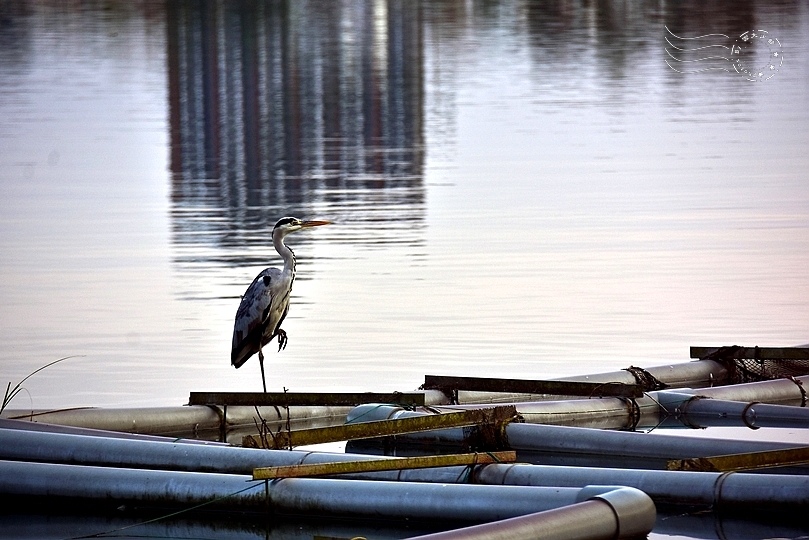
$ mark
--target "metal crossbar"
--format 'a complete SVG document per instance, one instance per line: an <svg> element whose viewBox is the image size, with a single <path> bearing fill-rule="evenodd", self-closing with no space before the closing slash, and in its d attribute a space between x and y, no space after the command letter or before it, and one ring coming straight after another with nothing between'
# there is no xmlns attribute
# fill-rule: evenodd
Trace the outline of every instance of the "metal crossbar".
<svg viewBox="0 0 809 540"><path fill-rule="evenodd" d="M410 392L376 393L372 392L340 393L249 392L236 393L214 392L190 392L189 405L253 406L353 406L368 403L378 403L395 404L411 406L424 406L424 392Z"/></svg>
<svg viewBox="0 0 809 540"><path fill-rule="evenodd" d="M641 386L636 384L612 383L597 383L562 381L532 380L468 377L458 377L425 375L424 389L436 389L448 393L458 390L490 392L579 396L594 397L619 397L636 398L643 396L643 390Z"/></svg>

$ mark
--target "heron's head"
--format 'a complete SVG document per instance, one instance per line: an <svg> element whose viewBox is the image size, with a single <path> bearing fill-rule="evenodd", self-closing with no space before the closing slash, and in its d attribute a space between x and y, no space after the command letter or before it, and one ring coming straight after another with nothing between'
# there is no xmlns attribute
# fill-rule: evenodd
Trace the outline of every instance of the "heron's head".
<svg viewBox="0 0 809 540"><path fill-rule="evenodd" d="M275 225L273 231L273 236L279 233L281 237L285 236L290 233L298 231L307 228L330 224L330 221L318 220L305 221L295 217L282 217Z"/></svg>

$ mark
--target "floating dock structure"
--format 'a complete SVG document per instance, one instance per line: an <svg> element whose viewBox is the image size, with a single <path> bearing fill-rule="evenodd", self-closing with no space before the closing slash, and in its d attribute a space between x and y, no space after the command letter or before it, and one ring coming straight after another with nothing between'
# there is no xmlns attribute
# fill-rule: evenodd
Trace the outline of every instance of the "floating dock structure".
<svg viewBox="0 0 809 540"><path fill-rule="evenodd" d="M725 516L801 516L809 506L809 449L789 442L693 437L663 433L663 426L677 425L679 430L714 426L802 430L809 428L805 386L809 381L809 349L692 348L699 361L552 381L525 381L427 376L421 391L387 394L248 394L192 393L189 406L152 409L78 409L63 411L6 411L0 421L0 498L6 501L57 502L64 508L150 508L167 512L272 514L274 524L301 514L418 523L433 532L416 536L424 539L491 538L555 538L637 538L670 525L656 520L659 511L688 516L694 510ZM337 440L347 441L346 452L326 452L296 447Z"/></svg>

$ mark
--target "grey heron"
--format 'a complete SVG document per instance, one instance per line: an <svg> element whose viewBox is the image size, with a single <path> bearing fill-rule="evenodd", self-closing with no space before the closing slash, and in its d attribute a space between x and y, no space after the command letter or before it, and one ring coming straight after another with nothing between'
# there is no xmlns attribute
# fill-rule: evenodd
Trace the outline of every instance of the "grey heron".
<svg viewBox="0 0 809 540"><path fill-rule="evenodd" d="M264 356L261 349L277 336L280 351L286 347L288 334L280 327L289 310L290 295L296 272L296 259L292 250L284 243L284 239L288 234L308 228L329 224L329 221L306 221L293 217L283 217L275 225L272 232L273 245L284 261L284 269L266 268L255 278L243 296L235 317L232 345L231 362L235 368L241 367L253 354L258 353L264 391L267 392L264 371Z"/></svg>

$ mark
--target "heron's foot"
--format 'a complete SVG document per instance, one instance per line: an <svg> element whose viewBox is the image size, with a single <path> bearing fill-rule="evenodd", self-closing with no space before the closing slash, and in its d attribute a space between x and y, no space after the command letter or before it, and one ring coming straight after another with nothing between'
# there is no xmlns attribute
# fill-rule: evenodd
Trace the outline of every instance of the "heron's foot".
<svg viewBox="0 0 809 540"><path fill-rule="evenodd" d="M284 330L279 328L277 331L278 341L279 346L278 350L279 352L286 347L288 339L287 334Z"/></svg>

